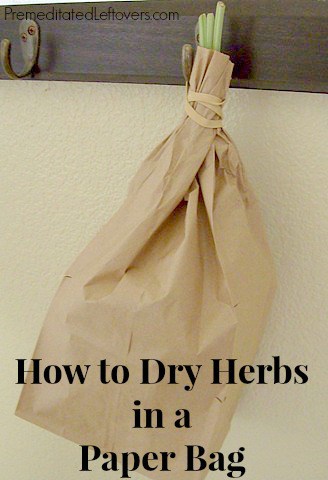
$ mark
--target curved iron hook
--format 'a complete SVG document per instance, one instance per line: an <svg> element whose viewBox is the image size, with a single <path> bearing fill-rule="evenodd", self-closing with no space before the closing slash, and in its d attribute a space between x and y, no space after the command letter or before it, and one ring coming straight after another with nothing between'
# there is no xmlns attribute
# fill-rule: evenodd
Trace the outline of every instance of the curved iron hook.
<svg viewBox="0 0 328 480"><path fill-rule="evenodd" d="M25 63L23 69L20 73L15 73L11 65L10 53L11 49L11 42L7 39L3 39L1 42L0 53L2 66L8 77L12 79L17 79L25 77L30 74L37 64L39 54L40 42L40 29L37 23L32 20L24 20L20 23L19 32L24 62Z"/></svg>
<svg viewBox="0 0 328 480"><path fill-rule="evenodd" d="M189 83L190 78L193 65L193 48L191 44L186 44L183 46L182 53L182 64L184 77L186 82Z"/></svg>
<svg viewBox="0 0 328 480"><path fill-rule="evenodd" d="M183 74L186 82L189 83L190 78L193 65L194 57L194 53L193 46L190 44L186 44L183 46L182 53L182 60ZM199 44L199 31L198 22L197 22L195 30L195 43L197 47Z"/></svg>

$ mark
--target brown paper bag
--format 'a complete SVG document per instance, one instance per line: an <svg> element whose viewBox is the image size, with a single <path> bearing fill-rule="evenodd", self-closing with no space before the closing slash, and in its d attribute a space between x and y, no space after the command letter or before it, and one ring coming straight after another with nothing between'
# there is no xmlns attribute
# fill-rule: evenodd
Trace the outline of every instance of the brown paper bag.
<svg viewBox="0 0 328 480"><path fill-rule="evenodd" d="M247 181L235 146L221 126L221 106L229 87L233 66L227 55L198 47L187 96L187 118L152 153L143 163L132 181L125 203L104 228L79 256L64 277L51 306L39 338L33 358L42 359L42 365L85 364L97 365L102 358L110 365L122 364L128 366L130 373L129 381L122 385L102 384L92 369L84 385L62 381L56 384L31 385L32 373L28 374L16 412L18 416L77 443L96 445L104 451L175 452L177 457L171 465L172 473L139 471L152 478L190 479L190 472L186 472L185 444L201 445L208 451L219 450L225 437L240 391L240 386L212 385L212 359L237 358L240 365L252 364L275 288L275 277L270 253L265 238L257 203ZM182 371L176 385L169 385L167 376L160 384L140 385L141 359L158 359L164 364L203 365L193 390L185 390L187 380ZM140 408L162 409L165 428L133 428L133 411L135 399L141 402ZM178 409L189 409L192 428L177 428L174 424ZM195 480L204 479L207 470L192 474ZM155 362L151 371L156 377L157 373Z"/></svg>

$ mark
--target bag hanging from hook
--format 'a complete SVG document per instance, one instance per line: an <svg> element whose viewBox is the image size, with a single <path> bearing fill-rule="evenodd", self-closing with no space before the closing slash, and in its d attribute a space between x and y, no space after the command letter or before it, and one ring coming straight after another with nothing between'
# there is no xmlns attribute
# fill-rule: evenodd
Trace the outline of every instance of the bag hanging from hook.
<svg viewBox="0 0 328 480"><path fill-rule="evenodd" d="M222 107L229 87L233 66L228 55L198 46L191 74L186 102L187 114L182 122L143 162L131 183L126 200L118 211L79 256L64 276L47 315L33 357L42 359L44 365L81 364L97 365L104 358L111 364L127 365L130 373L129 381L125 385L101 384L97 376L91 375L84 385L66 383L33 385L29 372L17 408L16 415L81 445L96 445L104 451L176 452L171 475L176 480L190 480L190 472L186 471L185 445L201 445L208 451L218 451L225 437L240 394L240 385L213 385L209 363L216 358L237 358L238 365L252 364L274 294L275 276L271 255L267 244L257 201L245 175L243 165L233 142L222 126ZM140 359L157 359L165 364L204 365L202 373L191 391L162 382L152 385L140 385ZM143 408L162 409L165 429L133 429L131 413L137 399ZM173 414L180 408L189 409L193 428L176 430ZM153 479L167 478L165 472L147 471L140 467L139 472ZM202 480L208 471L192 472L194 480Z"/></svg>

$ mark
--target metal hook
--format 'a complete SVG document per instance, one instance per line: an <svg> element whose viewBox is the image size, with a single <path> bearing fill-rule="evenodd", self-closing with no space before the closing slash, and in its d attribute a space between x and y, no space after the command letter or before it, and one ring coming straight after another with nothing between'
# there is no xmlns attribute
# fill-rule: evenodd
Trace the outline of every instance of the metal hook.
<svg viewBox="0 0 328 480"><path fill-rule="evenodd" d="M186 82L189 83L190 78L193 65L194 57L194 53L193 48L191 44L186 44L183 46L182 53L182 64L184 77ZM198 22L197 22L195 30L195 43L197 47L199 44L199 33Z"/></svg>
<svg viewBox="0 0 328 480"><path fill-rule="evenodd" d="M183 46L182 53L182 64L184 77L186 82L189 83L190 78L193 64L193 48L191 44L186 44Z"/></svg>
<svg viewBox="0 0 328 480"><path fill-rule="evenodd" d="M25 77L31 73L37 64L40 44L40 30L38 24L32 20L24 20L20 23L19 30L22 52L25 64L23 69L20 73L16 74L11 65L10 55L11 43L7 38L2 40L0 49L1 61L4 70L10 79L17 79Z"/></svg>

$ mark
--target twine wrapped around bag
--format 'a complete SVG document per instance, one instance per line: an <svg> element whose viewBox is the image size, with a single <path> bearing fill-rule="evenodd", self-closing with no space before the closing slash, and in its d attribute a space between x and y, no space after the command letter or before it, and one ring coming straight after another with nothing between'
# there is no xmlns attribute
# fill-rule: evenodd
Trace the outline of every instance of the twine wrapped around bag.
<svg viewBox="0 0 328 480"><path fill-rule="evenodd" d="M84 385L66 383L33 385L29 373L17 409L17 415L50 431L80 444L95 444L104 451L173 451L177 453L171 475L157 470L151 472L139 471L152 478L190 479L190 472L185 471L185 444L198 444L211 451L218 451L226 435L240 392L240 385L212 385L211 358L236 358L239 365L252 364L275 290L275 274L269 249L264 234L257 202L248 183L235 146L222 127L222 107L230 83L233 66L226 54L198 47L186 99L186 118L150 155L141 165L130 186L126 200L115 215L79 256L64 276L44 323L33 357L42 358L43 364L99 364L99 360L106 359L108 363L128 365L131 379L125 385L101 384L96 376L91 376ZM157 359L166 364L205 365L192 391L164 382L152 385L140 385L140 362L142 358ZM165 429L133 429L131 412L137 399L144 408L162 409ZM174 428L175 412L181 407L190 410L193 428ZM206 476L207 470L192 473L194 480L201 480Z"/></svg>

